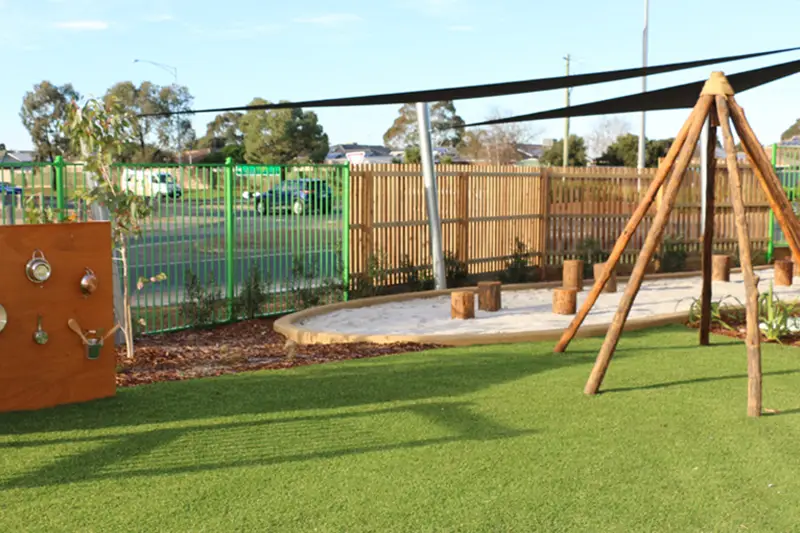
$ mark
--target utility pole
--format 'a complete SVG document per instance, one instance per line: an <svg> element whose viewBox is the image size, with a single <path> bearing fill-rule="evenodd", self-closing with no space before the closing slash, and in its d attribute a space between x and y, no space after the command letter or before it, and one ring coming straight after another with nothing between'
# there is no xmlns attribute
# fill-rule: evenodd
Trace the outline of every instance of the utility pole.
<svg viewBox="0 0 800 533"><path fill-rule="evenodd" d="M563 149L563 166L568 167L569 145L570 120L568 115L565 119ZM565 90L565 107L570 108L570 94L571 90L568 86ZM570 76L570 56L569 54L564 58L566 62L566 75Z"/></svg>
<svg viewBox="0 0 800 533"><path fill-rule="evenodd" d="M641 115L641 123L638 150L638 169L644 169L645 165L645 117L646 113L642 110ZM643 68L647 68L648 58L648 32L649 10L649 0L644 0L644 17L643 40ZM642 78L642 92L647 92L647 79L645 74Z"/></svg>

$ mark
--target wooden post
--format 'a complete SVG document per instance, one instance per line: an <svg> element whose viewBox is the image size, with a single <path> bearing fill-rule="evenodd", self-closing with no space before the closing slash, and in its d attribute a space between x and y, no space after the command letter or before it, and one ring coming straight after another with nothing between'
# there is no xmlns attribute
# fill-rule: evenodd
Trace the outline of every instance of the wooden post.
<svg viewBox="0 0 800 533"><path fill-rule="evenodd" d="M717 281L730 282L731 257L729 255L718 254L712 256L712 274L711 278L713 281Z"/></svg>
<svg viewBox="0 0 800 533"><path fill-rule="evenodd" d="M470 257L469 256L469 174L465 172L457 175L457 211L456 216L457 220L456 253L458 260L468 265Z"/></svg>
<svg viewBox="0 0 800 533"><path fill-rule="evenodd" d="M374 177L372 171L366 171L362 176L363 197L361 198L362 206L362 213L361 220L363 231L361 242L362 252L360 271L367 276L374 249L373 236L374 212L374 207L375 203L374 196Z"/></svg>
<svg viewBox="0 0 800 533"><path fill-rule="evenodd" d="M616 266L612 271L610 276L602 292L609 293L617 293L617 279ZM606 263L596 263L593 265L594 279L596 280L602 276L603 272L606 267Z"/></svg>
<svg viewBox="0 0 800 533"><path fill-rule="evenodd" d="M616 314L610 326L584 390L586 394L596 394L602 382L618 342L626 320L642 282L645 272L662 237L669 216L673 207L687 167L696 147L701 130L713 100L713 96L703 94L700 98L699 105L703 113L694 115L689 134L680 151L677 164L667 185L662 204L656 215L622 297Z"/></svg>
<svg viewBox="0 0 800 533"><path fill-rule="evenodd" d="M553 314L570 315L575 313L576 309L577 295L577 291L572 288L561 287L559 288L555 288L553 294Z"/></svg>
<svg viewBox="0 0 800 533"><path fill-rule="evenodd" d="M776 286L791 286L793 281L793 273L794 265L792 261L787 259L788 260L777 260L774 264L774 282Z"/></svg>
<svg viewBox="0 0 800 533"><path fill-rule="evenodd" d="M472 290L466 290L462 291L455 291L451 293L451 319L473 319L475 316L475 308L474 304L475 294Z"/></svg>
<svg viewBox="0 0 800 533"><path fill-rule="evenodd" d="M758 302L759 295L755 282L750 247L748 228L734 141L729 122L729 111L725 96L717 95L716 100L724 141L729 178L729 184L735 217L739 244L740 258L746 294L746 340L748 367L748 397L747 412L749 417L760 417L762 410L762 375L760 346L761 334L759 329Z"/></svg>
<svg viewBox="0 0 800 533"><path fill-rule="evenodd" d="M706 199L705 203L706 207L702 248L702 267L701 316L699 338L700 345L709 345L710 341L712 282L715 278L713 265L717 265L712 258L714 226L716 167L716 142L717 138L716 131L716 113L713 106L709 113L709 126L707 150L707 178L706 189L703 193Z"/></svg>
<svg viewBox="0 0 800 533"><path fill-rule="evenodd" d="M541 259L540 263L541 269L541 277L540 281L545 281L548 262L548 245L550 237L550 171L546 168L541 168L541 200L542 204L541 211L542 215L541 232L541 247L540 251L541 255Z"/></svg>
<svg viewBox="0 0 800 533"><path fill-rule="evenodd" d="M569 288L574 289L579 292L583 290L583 274L584 262L581 260L564 260L563 267L562 284L564 288Z"/></svg>
<svg viewBox="0 0 800 533"><path fill-rule="evenodd" d="M682 147L688 139L694 139L690 144L695 145L699 136L703 121L707 117L712 100L701 98L676 137L643 198L631 217L617 241L606 262L606 268L602 276L596 280L593 287L588 295L579 312L565 331L554 349L555 352L564 352L596 301L619 261L626 247L642 220L649 210L662 186L677 162L676 169L682 166L680 173L683 173L688 165L690 156L684 161L677 161L678 157Z"/></svg>
<svg viewBox="0 0 800 533"><path fill-rule="evenodd" d="M501 282L497 281L478 282L478 291L479 309L484 311L493 312L499 311L502 307L501 302Z"/></svg>
<svg viewBox="0 0 800 533"><path fill-rule="evenodd" d="M766 194L769 203L792 251L794 261L800 263L800 224L784 191L762 147L747 121L743 111L732 95L729 99L730 104L729 108L732 120L756 176L759 180Z"/></svg>

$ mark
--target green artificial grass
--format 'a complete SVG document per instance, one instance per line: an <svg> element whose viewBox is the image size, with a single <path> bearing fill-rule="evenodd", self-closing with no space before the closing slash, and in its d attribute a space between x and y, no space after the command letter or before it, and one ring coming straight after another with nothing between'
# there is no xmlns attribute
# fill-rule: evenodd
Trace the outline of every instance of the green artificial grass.
<svg viewBox="0 0 800 533"><path fill-rule="evenodd" d="M606 378L603 394L587 398L581 392L602 339L576 340L567 354L552 354L552 343L464 348L122 389L116 398L37 412L0 415L0 531L211 531L364 531L607 532L796 531L800 522L800 481L796 448L800 433L800 350L774 345L763 346L765 406L783 412L753 420L746 417L746 365L743 345L733 339L714 337L714 347L697 348L697 331L676 327L624 335Z"/></svg>

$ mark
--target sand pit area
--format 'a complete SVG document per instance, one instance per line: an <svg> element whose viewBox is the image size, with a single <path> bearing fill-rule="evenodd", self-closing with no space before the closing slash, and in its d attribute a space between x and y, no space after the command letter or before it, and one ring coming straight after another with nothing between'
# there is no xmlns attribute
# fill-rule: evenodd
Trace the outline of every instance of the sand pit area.
<svg viewBox="0 0 800 533"><path fill-rule="evenodd" d="M378 299L374 305L363 306L364 302L349 302L353 307L343 304L303 312L283 318L276 323L276 330L299 342L320 342L369 340L373 342L391 342L410 341L461 344L473 343L477 337L491 338L491 342L514 342L524 339L526 334L546 333L542 338L557 337L570 323L574 315L559 315L552 313L552 283L549 288L504 289L502 296L502 310L493 313L476 310L476 318L469 320L451 320L450 315L450 298L448 294L397 300ZM686 317L694 298L700 297L702 278L697 274L681 278L659 279L654 275L644 281L629 317L631 329L680 321ZM617 293L602 293L582 328L586 334L601 335L614 316L626 284L620 281ZM729 305L744 301L744 287L741 273L731 273L731 282L713 282L712 293L715 301L724 297ZM800 299L800 283L789 287L774 287L779 298L789 300ZM760 291L766 291L773 278L773 269L758 269ZM591 287L589 280L583 292L578 294L578 309L584 301Z"/></svg>

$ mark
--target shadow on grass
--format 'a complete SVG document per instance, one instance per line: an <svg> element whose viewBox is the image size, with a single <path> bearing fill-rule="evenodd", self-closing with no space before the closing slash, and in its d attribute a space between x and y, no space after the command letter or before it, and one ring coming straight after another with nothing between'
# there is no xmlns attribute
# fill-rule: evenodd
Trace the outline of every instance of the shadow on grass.
<svg viewBox="0 0 800 533"><path fill-rule="evenodd" d="M736 374L734 375L706 377L647 385L628 387L620 387L605 389L600 391L601 394L608 393L615 393L648 390L661 389L678 386L739 379L745 379L749 376L745 374ZM764 372L762 376L769 376L790 375L800 373L800 369L768 372Z"/></svg>
<svg viewBox="0 0 800 533"><path fill-rule="evenodd" d="M116 397L77 405L66 405L41 411L0 414L0 435L109 428L253 414L257 415L293 411L343 408L402 401L414 401L437 398L453 398L492 386L524 378L531 375L576 364L587 364L591 360L579 354L565 354L555 357L548 353L531 354L531 350L521 346L516 348L493 347L447 350L348 362L332 365L316 365L285 371L265 371L142 386L119 390Z"/></svg>
<svg viewBox="0 0 800 533"><path fill-rule="evenodd" d="M469 409L471 404L463 402L439 402L374 410L272 420L197 425L149 430L133 433L112 434L86 438L42 440L0 445L0 449L48 446L94 441L101 445L66 456L59 454L54 462L15 476L0 476L0 490L54 486L87 481L126 479L132 476L163 476L244 467L260 467L315 460L336 458L375 452L385 452L467 441L485 442L533 434L535 430L507 428ZM409 434L405 426L385 428L385 423L399 420L417 419ZM350 424L359 431L341 431Z"/></svg>

